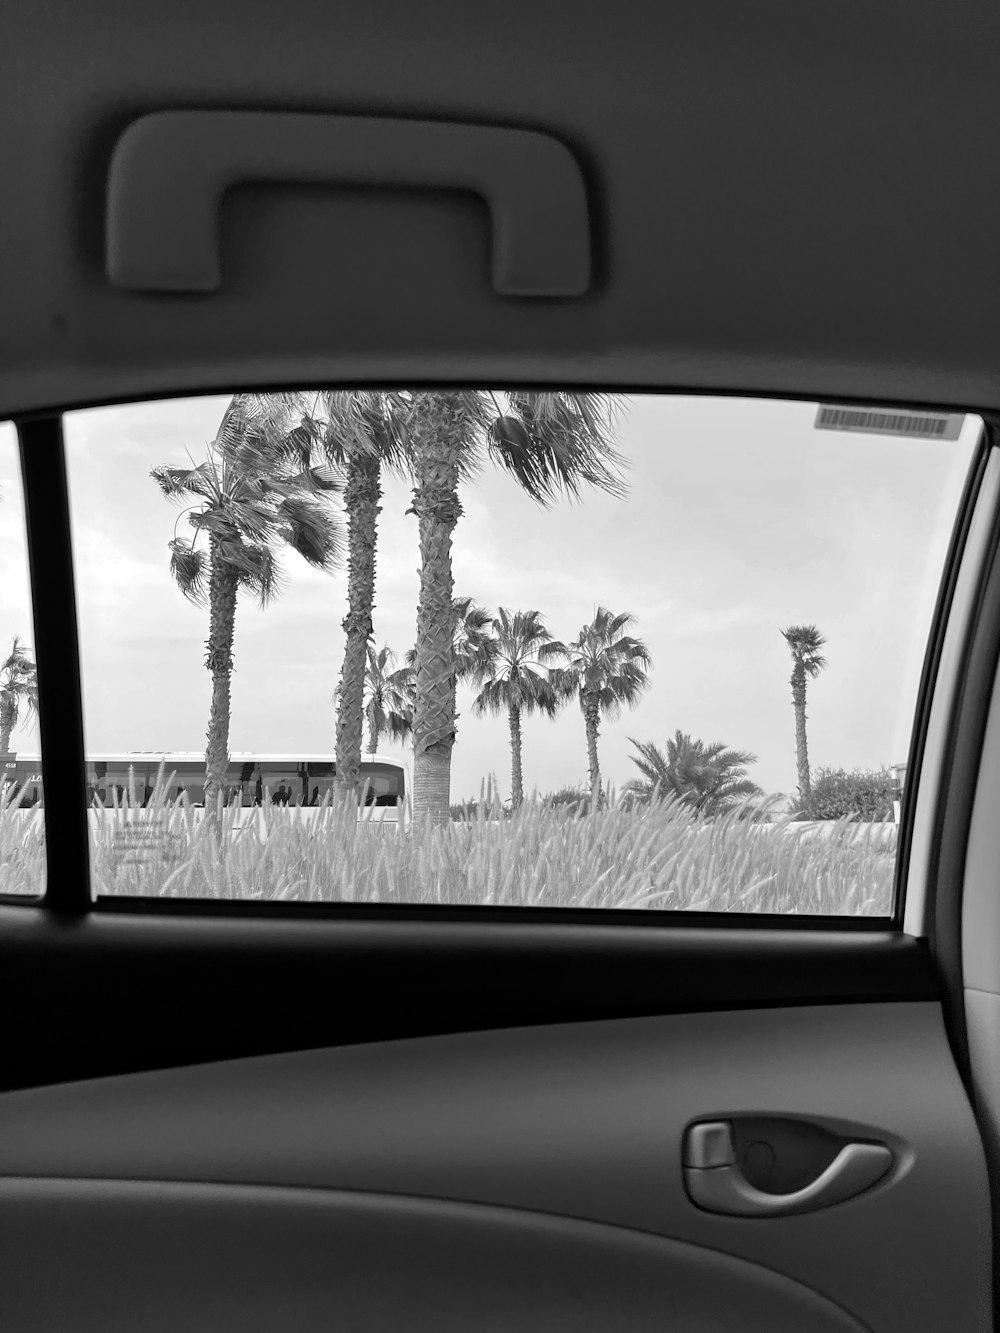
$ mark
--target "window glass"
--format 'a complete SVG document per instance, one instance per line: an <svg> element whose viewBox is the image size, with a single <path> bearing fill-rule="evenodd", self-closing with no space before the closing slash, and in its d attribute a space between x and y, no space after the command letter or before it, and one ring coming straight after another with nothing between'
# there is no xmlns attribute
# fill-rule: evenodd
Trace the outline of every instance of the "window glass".
<svg viewBox="0 0 1000 1333"><path fill-rule="evenodd" d="M33 647L33 629L22 489L17 435L11 423L0 423L0 658L0 894L39 895L45 890L44 812L37 711L37 685Z"/></svg>
<svg viewBox="0 0 1000 1333"><path fill-rule="evenodd" d="M93 868L96 892L355 901L879 915L891 912L899 793L922 660L948 540L981 424L978 419L758 399L501 391L324 390L177 400L71 412L65 419L80 613Z"/></svg>

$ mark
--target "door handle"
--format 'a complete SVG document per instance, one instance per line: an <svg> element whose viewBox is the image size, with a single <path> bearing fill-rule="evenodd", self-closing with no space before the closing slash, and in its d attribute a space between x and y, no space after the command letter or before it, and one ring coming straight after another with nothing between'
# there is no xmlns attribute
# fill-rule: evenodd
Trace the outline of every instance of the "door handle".
<svg viewBox="0 0 1000 1333"><path fill-rule="evenodd" d="M571 297L585 294L590 282L591 254L588 206L581 168L569 149L550 135L523 129L382 117L274 112L193 110L150 113L132 122L117 141L110 164L106 226L107 274L113 285L129 290L187 292L216 290L220 285L219 214L224 193L235 185L258 182L298 185L391 186L469 191L483 198L491 213L493 287L499 294L521 297Z"/></svg>
<svg viewBox="0 0 1000 1333"><path fill-rule="evenodd" d="M848 1142L812 1182L793 1192L777 1194L758 1189L747 1180L736 1160L730 1121L696 1123L688 1129L684 1142L683 1165L686 1190L693 1203L706 1211L742 1217L783 1217L822 1209L856 1196L872 1186L887 1173L893 1162L892 1152L885 1145L865 1142Z"/></svg>

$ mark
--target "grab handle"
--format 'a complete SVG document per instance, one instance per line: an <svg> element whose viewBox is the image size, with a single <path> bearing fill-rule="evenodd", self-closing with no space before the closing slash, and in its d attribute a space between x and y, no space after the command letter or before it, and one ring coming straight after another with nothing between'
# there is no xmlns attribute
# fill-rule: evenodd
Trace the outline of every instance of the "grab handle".
<svg viewBox="0 0 1000 1333"><path fill-rule="evenodd" d="M106 231L108 279L117 287L136 291L207 292L220 288L219 217L223 195L234 185L255 182L464 190L483 197L492 216L492 281L497 294L521 297L569 297L582 295L589 287L591 260L587 199L579 164L564 144L545 134L521 129L363 116L227 111L165 111L142 116L126 127L113 152L110 167Z"/></svg>

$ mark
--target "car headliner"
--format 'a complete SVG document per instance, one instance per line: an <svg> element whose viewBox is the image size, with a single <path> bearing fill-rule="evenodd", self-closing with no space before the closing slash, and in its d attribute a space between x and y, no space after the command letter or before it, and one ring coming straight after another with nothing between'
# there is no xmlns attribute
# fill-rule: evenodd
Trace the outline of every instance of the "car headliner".
<svg viewBox="0 0 1000 1333"><path fill-rule="evenodd" d="M1000 407L1000 231L992 204L1000 195L1000 10L983 0L841 0L818 7L795 0L658 0L617 5L517 0L486 6L448 0L355 0L347 4L262 0L32 0L0 14L5 60L0 146L6 192L0 216L0 413L186 391L329 381L549 383L781 394L978 408ZM569 145L586 173L594 238L595 282L583 298L525 299L498 296L490 289L486 213L472 197L438 192L246 188L229 199L223 223L223 288L215 295L147 295L115 290L105 275L104 224L109 155L126 124L148 111L183 108L273 109L417 117L542 129Z"/></svg>

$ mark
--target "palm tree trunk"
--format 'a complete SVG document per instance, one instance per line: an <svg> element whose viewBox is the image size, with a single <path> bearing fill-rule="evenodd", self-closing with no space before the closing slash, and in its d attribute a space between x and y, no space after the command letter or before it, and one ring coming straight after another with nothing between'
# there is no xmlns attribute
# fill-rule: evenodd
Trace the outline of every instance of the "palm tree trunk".
<svg viewBox="0 0 1000 1333"><path fill-rule="evenodd" d="M16 711L10 703L5 703L0 709L0 752L7 753L10 749L10 742L12 733L16 720Z"/></svg>
<svg viewBox="0 0 1000 1333"><path fill-rule="evenodd" d="M520 709L516 704L511 704L509 710L509 721L512 761L511 799L513 808L518 808L523 802L522 751L521 716Z"/></svg>
<svg viewBox="0 0 1000 1333"><path fill-rule="evenodd" d="M804 666L796 663L791 676L792 701L795 714L795 732L799 795L801 801L810 795L811 786L806 728L806 680Z"/></svg>
<svg viewBox="0 0 1000 1333"><path fill-rule="evenodd" d="M369 734L368 753L376 753L381 739L381 729L377 727L374 721L369 721Z"/></svg>
<svg viewBox="0 0 1000 1333"><path fill-rule="evenodd" d="M360 761L363 732L364 696L368 644L372 634L372 611L374 598L377 531L377 517L380 512L380 461L376 455L361 454L355 451L348 456L345 492L345 505L348 517L348 610L342 624L345 635L345 647L339 687L336 732L336 783L343 790L357 791L360 778Z"/></svg>
<svg viewBox="0 0 1000 1333"><path fill-rule="evenodd" d="M599 808L601 796L601 778L597 746L599 731L599 705L596 700L585 697L583 707L586 731L590 781L590 808L592 812Z"/></svg>
<svg viewBox="0 0 1000 1333"><path fill-rule="evenodd" d="M205 664L212 674L212 696L206 750L205 810L207 816L214 811L220 793L224 793L229 760L228 748L231 710L230 686L234 663L233 648L238 585L236 572L227 564L220 551L221 540L213 534L210 538L211 566L209 589L210 623Z"/></svg>
<svg viewBox="0 0 1000 1333"><path fill-rule="evenodd" d="M460 464L466 433L460 394L423 392L416 396L410 418L415 484L413 509L418 518L421 564L416 636L413 819L427 819L433 824L445 824L449 818L451 758L456 726L455 687L452 534L462 511L457 492Z"/></svg>

